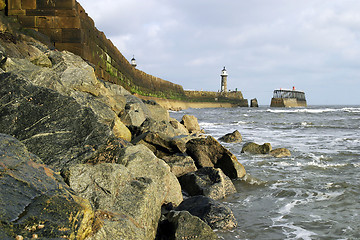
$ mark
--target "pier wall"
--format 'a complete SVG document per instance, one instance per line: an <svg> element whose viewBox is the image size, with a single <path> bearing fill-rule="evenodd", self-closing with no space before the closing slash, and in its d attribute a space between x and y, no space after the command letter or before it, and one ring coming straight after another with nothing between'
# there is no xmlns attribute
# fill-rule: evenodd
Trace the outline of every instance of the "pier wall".
<svg viewBox="0 0 360 240"><path fill-rule="evenodd" d="M184 92L182 86L150 75L131 66L129 62L105 35L96 28L93 20L87 14L80 4L74 0L7 0L6 12L8 16L15 18L25 29L33 29L49 37L50 42L59 50L67 50L76 54L88 61L94 66L95 72L98 77L107 81L121 85L131 92L143 95L178 99L184 97Z"/></svg>

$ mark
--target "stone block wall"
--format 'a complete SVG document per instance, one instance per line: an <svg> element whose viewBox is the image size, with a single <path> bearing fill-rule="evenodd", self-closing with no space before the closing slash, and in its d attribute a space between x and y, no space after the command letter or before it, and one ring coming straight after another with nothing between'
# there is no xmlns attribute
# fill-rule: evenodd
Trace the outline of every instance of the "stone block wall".
<svg viewBox="0 0 360 240"><path fill-rule="evenodd" d="M93 64L97 76L107 81L121 85L130 91L142 95L169 98L184 98L184 92L182 86L164 80L145 73L131 66L129 62L103 33L96 29L94 22L87 14L80 4L74 0L7 0L7 15L16 18L23 27L27 29L33 29L49 37L51 41L57 49L70 51L82 57L86 60Z"/></svg>

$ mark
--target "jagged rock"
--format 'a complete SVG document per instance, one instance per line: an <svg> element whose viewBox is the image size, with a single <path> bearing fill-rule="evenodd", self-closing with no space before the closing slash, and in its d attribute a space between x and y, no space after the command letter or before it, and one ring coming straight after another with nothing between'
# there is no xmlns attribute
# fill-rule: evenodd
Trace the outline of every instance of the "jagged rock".
<svg viewBox="0 0 360 240"><path fill-rule="evenodd" d="M193 133L200 132L201 130L196 117L191 115L184 115L181 122L189 132L189 133Z"/></svg>
<svg viewBox="0 0 360 240"><path fill-rule="evenodd" d="M145 131L145 133L143 133L139 136L132 140L132 144L142 144L148 147L158 158L162 158L165 156L170 156L176 154L182 154L186 152L186 141L192 137L170 137L167 135L160 132Z"/></svg>
<svg viewBox="0 0 360 240"><path fill-rule="evenodd" d="M227 134L220 138L218 139L224 142L231 143L233 142L238 143L242 142L242 137L239 131L237 130L236 130L232 133Z"/></svg>
<svg viewBox="0 0 360 240"><path fill-rule="evenodd" d="M174 118L170 118L170 121L169 121L172 126L179 132L179 135L189 135L189 131L186 129L184 125L179 122L179 121Z"/></svg>
<svg viewBox="0 0 360 240"><path fill-rule="evenodd" d="M151 113L151 118L152 118L156 121L162 121L169 122L170 118L169 116L169 112L164 108L161 106L156 102L152 100L143 100L144 103Z"/></svg>
<svg viewBox="0 0 360 240"><path fill-rule="evenodd" d="M276 148L278 149L271 150L269 154L274 157L279 158L285 157L289 157L291 156L291 152L288 149L284 148Z"/></svg>
<svg viewBox="0 0 360 240"><path fill-rule="evenodd" d="M259 154L269 154L272 149L271 144L269 143L265 143L262 145L261 145L251 142L244 144L243 149L242 147L241 153Z"/></svg>
<svg viewBox="0 0 360 240"><path fill-rule="evenodd" d="M159 232L156 240L169 240L167 239L176 240L192 239L203 240L215 240L219 238L216 235L208 225L203 221L199 218L190 214L189 212L185 211L170 211L167 215L167 219L160 223Z"/></svg>
<svg viewBox="0 0 360 240"><path fill-rule="evenodd" d="M223 204L205 196L195 196L187 199L182 202L175 210L178 211L187 211L191 214L198 217L204 221L213 229L231 229L237 226L237 222L231 209Z"/></svg>
<svg viewBox="0 0 360 240"><path fill-rule="evenodd" d="M171 122L161 121L155 121L155 120L151 118L147 118L141 125L140 127L132 126L130 128L134 138L140 135L148 132L159 133L160 133L169 137L181 136L183 134L181 130L176 129L169 123Z"/></svg>
<svg viewBox="0 0 360 240"><path fill-rule="evenodd" d="M39 158L28 151L24 145L14 138L8 135L0 134L0 235L1 239L15 239L16 236L21 236L25 239L32 239L33 233L42 239L53 239L64 238L85 239L93 230L92 228L94 213L89 201L75 195L71 189L66 185L61 176L43 164Z"/></svg>
<svg viewBox="0 0 360 240"><path fill-rule="evenodd" d="M0 131L14 136L23 142L31 152L37 155L47 164L59 170L67 165L85 162L90 158L95 155L98 149L114 137L110 128L106 125L100 122L97 117L90 108L83 107L72 98L60 94L49 89L36 86L13 74L8 73L4 73L0 75L0 104L2 107L0 111Z"/></svg>
<svg viewBox="0 0 360 240"><path fill-rule="evenodd" d="M127 102L124 109L119 115L120 118L123 123L128 126L140 126L146 119L147 118L151 116L150 110L148 109L141 99L131 95L126 95L126 102Z"/></svg>
<svg viewBox="0 0 360 240"><path fill-rule="evenodd" d="M114 98L116 91L114 92L114 88L108 88L100 81L96 77L93 68L80 57L66 51L61 52L53 51L49 51L47 56L51 60L53 67L49 68L40 67L33 64L28 60L15 58L7 59L3 69L7 72L12 72L22 76L36 85L52 89L62 94L73 97L82 105L91 108L102 122L106 124L112 128L116 125L114 132L117 136L129 141L131 140L130 135L131 134L125 126L121 126L121 134L119 130L120 121L117 115L125 105L125 96L121 102L120 97Z"/></svg>
<svg viewBox="0 0 360 240"><path fill-rule="evenodd" d="M161 160L156 158L145 146L140 145L124 148L121 155L118 160L118 164L101 163L95 165L81 164L70 167L65 176L71 188L78 192L83 197L89 200L97 209L108 213L111 219L104 219L104 227L91 239L154 239L156 232L157 226L161 213L161 206L165 203L171 203L176 206L182 201L181 188L176 178L170 171L169 167Z"/></svg>
<svg viewBox="0 0 360 240"><path fill-rule="evenodd" d="M180 177L179 181L183 190L187 192L190 196L203 195L213 199L218 200L223 198L227 195L231 194L236 193L235 187L229 177L224 174L221 169L217 169L209 167L205 167L200 169L195 172L188 173Z"/></svg>
<svg viewBox="0 0 360 240"><path fill-rule="evenodd" d="M176 177L179 177L187 173L196 171L197 169L193 159L189 156L173 155L169 155L171 156L165 156L161 158L170 166L170 168L172 173L175 174Z"/></svg>
<svg viewBox="0 0 360 240"><path fill-rule="evenodd" d="M258 102L256 98L252 99L251 98L250 107L259 107Z"/></svg>
<svg viewBox="0 0 360 240"><path fill-rule="evenodd" d="M239 163L235 155L228 150L224 147L212 137L208 136L207 138L197 138L189 140L186 144L186 151L194 160L198 168L207 167L212 167L219 168L223 171L225 175L232 179L238 178L242 178L246 173L245 169L242 164Z"/></svg>

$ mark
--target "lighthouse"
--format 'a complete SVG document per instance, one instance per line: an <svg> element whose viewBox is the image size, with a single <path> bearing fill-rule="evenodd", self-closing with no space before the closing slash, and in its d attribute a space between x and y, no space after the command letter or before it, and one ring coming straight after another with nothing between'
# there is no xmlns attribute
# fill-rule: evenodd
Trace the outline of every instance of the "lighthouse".
<svg viewBox="0 0 360 240"><path fill-rule="evenodd" d="M136 61L133 55L133 58L131 60L131 65L135 68L137 66Z"/></svg>
<svg viewBox="0 0 360 240"><path fill-rule="evenodd" d="M225 65L221 73L221 92L222 92L226 93L227 91L227 75L228 77L227 71L225 67Z"/></svg>

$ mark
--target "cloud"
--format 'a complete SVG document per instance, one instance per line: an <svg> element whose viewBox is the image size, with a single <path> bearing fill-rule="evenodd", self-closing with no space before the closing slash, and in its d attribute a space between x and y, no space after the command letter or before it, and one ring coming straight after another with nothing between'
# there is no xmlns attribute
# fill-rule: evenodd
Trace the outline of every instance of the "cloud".
<svg viewBox="0 0 360 240"><path fill-rule="evenodd" d="M149 0L145 1L135 0L116 1L112 0L79 0L84 8L95 21L97 27L107 35L125 56L130 59L134 53L140 69L148 73L182 85L188 89L219 90L220 70L225 65L229 72L229 88L237 88L243 91L246 98L257 97L261 103L268 104L273 89L278 87L289 88L294 85L307 91L313 99L309 99L309 103L336 103L341 99L349 99L346 95L348 88L360 90L360 14L360 2L356 0L305 0L301 1L273 0L234 1L230 0L219 1L215 0L181 1ZM354 97L352 103L360 104L360 97ZM327 93L338 92L337 100Z"/></svg>

